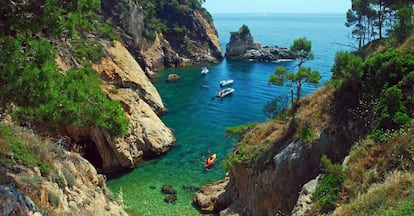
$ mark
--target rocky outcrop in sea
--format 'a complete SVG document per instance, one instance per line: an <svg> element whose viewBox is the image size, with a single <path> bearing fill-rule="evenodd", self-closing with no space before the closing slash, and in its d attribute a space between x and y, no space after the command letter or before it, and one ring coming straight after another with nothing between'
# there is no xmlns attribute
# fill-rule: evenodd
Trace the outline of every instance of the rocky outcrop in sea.
<svg viewBox="0 0 414 216"><path fill-rule="evenodd" d="M231 32L230 42L226 46L226 53L225 55L227 59L236 60L250 61L255 62L273 62L278 61L284 59L296 59L295 55L287 48L280 47L276 46L263 46L258 42L255 41L249 30L245 25L240 28L238 32Z"/></svg>

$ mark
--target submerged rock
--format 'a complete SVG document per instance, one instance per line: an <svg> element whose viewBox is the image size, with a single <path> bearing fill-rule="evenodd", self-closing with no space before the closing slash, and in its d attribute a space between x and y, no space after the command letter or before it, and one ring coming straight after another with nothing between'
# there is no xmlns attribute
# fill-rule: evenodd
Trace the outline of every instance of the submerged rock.
<svg viewBox="0 0 414 216"><path fill-rule="evenodd" d="M176 74L169 74L167 80L169 82L175 82L180 80L182 78L178 75Z"/></svg>
<svg viewBox="0 0 414 216"><path fill-rule="evenodd" d="M167 194L176 194L176 191L172 185L166 184L162 186L161 191L162 193Z"/></svg>
<svg viewBox="0 0 414 216"><path fill-rule="evenodd" d="M177 200L177 196L174 194L170 194L164 198L164 201L168 203L175 203Z"/></svg>
<svg viewBox="0 0 414 216"><path fill-rule="evenodd" d="M194 192L198 192L200 189L200 187L192 185L183 185L182 188L183 189L187 191Z"/></svg>

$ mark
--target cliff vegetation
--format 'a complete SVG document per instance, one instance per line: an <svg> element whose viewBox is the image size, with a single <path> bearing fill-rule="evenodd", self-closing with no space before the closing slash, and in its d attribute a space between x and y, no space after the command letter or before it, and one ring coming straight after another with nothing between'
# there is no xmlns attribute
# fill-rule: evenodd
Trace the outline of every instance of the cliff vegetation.
<svg viewBox="0 0 414 216"><path fill-rule="evenodd" d="M12 113L16 120L30 124L40 125L48 130L59 130L68 125L85 126L97 126L108 131L115 136L127 133L128 121L119 103L108 99L100 89L101 81L97 73L93 70L90 62L97 62L104 55L103 46L98 43L97 37L116 39L116 35L100 14L100 1L91 0L91 1L60 2L45 0L47 1L26 1L20 2L8 1L0 7L2 19L0 38L0 68L1 72L0 76L1 90L0 101L2 109L6 112ZM62 73L55 62L57 55L60 50L66 52L66 57L71 58L72 69Z"/></svg>

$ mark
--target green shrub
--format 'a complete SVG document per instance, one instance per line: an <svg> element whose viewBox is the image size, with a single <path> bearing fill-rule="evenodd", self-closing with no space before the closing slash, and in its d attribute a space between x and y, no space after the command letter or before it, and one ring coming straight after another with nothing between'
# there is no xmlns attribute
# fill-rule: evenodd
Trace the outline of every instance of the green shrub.
<svg viewBox="0 0 414 216"><path fill-rule="evenodd" d="M76 178L74 174L66 168L64 166L62 169L62 173L64 176L69 187L71 187L75 186L76 182Z"/></svg>
<svg viewBox="0 0 414 216"><path fill-rule="evenodd" d="M411 195L406 199L400 202L397 208L385 211L384 215L387 216L400 216L413 215L414 213L414 195Z"/></svg>
<svg viewBox="0 0 414 216"><path fill-rule="evenodd" d="M239 29L239 31L231 32L230 33L231 36L245 37L246 35L250 33L250 30L247 25L243 24Z"/></svg>
<svg viewBox="0 0 414 216"><path fill-rule="evenodd" d="M71 41L72 45L72 48L73 56L81 62L85 61L87 59L91 60L94 62L99 62L102 56L103 58L104 54L103 47L101 44L94 42L90 42L83 40L77 39L75 39Z"/></svg>
<svg viewBox="0 0 414 216"><path fill-rule="evenodd" d="M313 199L317 201L317 202L321 207L323 212L329 212L335 208L335 204L338 199L338 193L342 184L345 180L345 174L342 165L338 164L333 164L327 156L323 155L321 159L321 168L326 174L322 179L321 183L312 195Z"/></svg>
<svg viewBox="0 0 414 216"><path fill-rule="evenodd" d="M378 130L374 130L369 136L369 138L374 140L375 142L380 143L384 143L388 141L392 136L390 132L391 131L382 130L376 129Z"/></svg>
<svg viewBox="0 0 414 216"><path fill-rule="evenodd" d="M402 91L396 86L392 86L384 91L381 95L378 104L374 108L375 128L380 129L397 129L401 127L410 122L410 118L407 113L407 108L403 105L402 100Z"/></svg>
<svg viewBox="0 0 414 216"><path fill-rule="evenodd" d="M250 158L250 157L245 147L244 146L240 146L237 151L233 152L229 152L226 157L222 162L222 167L226 170L228 171L229 170L236 164L240 164L249 160Z"/></svg>
<svg viewBox="0 0 414 216"><path fill-rule="evenodd" d="M100 87L102 82L96 72L92 68L90 64L84 63L80 69L67 71L64 75L60 73L54 61L55 54L49 42L41 39L25 38L19 35L15 38L9 38L4 40L0 40L0 46L3 50L7 49L7 52L0 52L0 60L3 64L2 71L0 75L0 89L2 93L0 96L0 104L4 106L10 103L14 103L17 107L16 111L14 115L18 120L33 122L40 122L49 124L51 130L59 129L68 125L87 126L97 126L107 130L113 135L126 134L128 129L128 121L122 108L118 102L109 100ZM79 57L93 55L99 56L99 52L100 48L94 51L83 48L79 41ZM22 52L21 49L22 45L27 48ZM21 78L16 80L16 76Z"/></svg>
<svg viewBox="0 0 414 216"><path fill-rule="evenodd" d="M299 136L300 140L304 143L310 143L316 140L316 136L313 128L311 127L306 127L299 131Z"/></svg>
<svg viewBox="0 0 414 216"><path fill-rule="evenodd" d="M59 206L60 202L59 197L53 192L48 190L48 200L51 205L56 208L57 207Z"/></svg>
<svg viewBox="0 0 414 216"><path fill-rule="evenodd" d="M385 52L380 54L375 55L366 61L364 65L364 74L362 79L365 91L377 97L382 93L383 89L389 88L393 86L398 84L398 82L402 80L404 76L409 74L413 70L414 66L414 56L410 54L402 53L394 49L390 49Z"/></svg>
<svg viewBox="0 0 414 216"><path fill-rule="evenodd" d="M257 124L255 123L251 122L245 125L241 125L232 127L227 127L225 131L226 133L226 138L228 139L239 138L248 130L252 128Z"/></svg>
<svg viewBox="0 0 414 216"><path fill-rule="evenodd" d="M334 64L331 70L332 72L332 79L331 83L338 89L341 87L343 82L348 82L352 83L356 85L359 81L363 73L363 63L362 58L349 52L342 51L337 53L336 52L335 60Z"/></svg>

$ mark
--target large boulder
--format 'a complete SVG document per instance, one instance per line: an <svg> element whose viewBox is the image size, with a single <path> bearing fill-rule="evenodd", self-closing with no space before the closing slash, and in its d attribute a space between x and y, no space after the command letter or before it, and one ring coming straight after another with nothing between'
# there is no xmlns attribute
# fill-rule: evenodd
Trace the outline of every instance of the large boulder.
<svg viewBox="0 0 414 216"><path fill-rule="evenodd" d="M224 209L229 205L231 201L231 197L229 197L229 194L225 194L226 190L229 181L229 177L224 179L207 185L202 187L199 192L194 195L193 200L194 205L198 207L202 211L208 213L218 212Z"/></svg>

